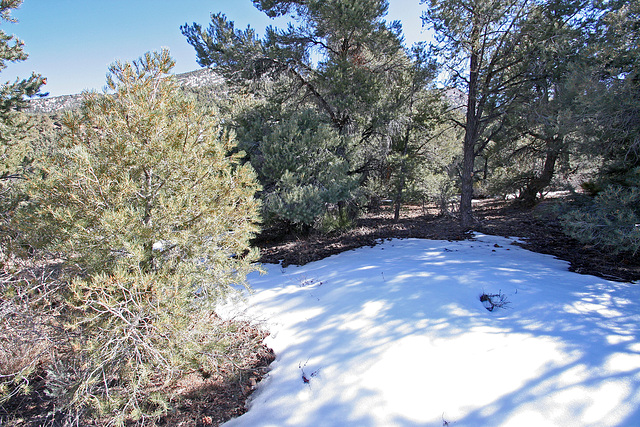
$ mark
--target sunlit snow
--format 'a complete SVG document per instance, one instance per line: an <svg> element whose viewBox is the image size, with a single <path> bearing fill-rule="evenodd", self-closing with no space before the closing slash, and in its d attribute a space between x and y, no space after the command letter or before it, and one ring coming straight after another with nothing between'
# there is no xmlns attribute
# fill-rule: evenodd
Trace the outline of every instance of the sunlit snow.
<svg viewBox="0 0 640 427"><path fill-rule="evenodd" d="M477 234L475 240L455 242L411 239L389 241L374 247L361 248L300 267L264 266L269 274L249 276L254 292L245 303L235 302L224 307L224 315L255 320L272 333L267 342L278 357L251 398L248 412L224 425L233 426L640 426L640 284L614 282L569 272L567 263L549 256L530 252L512 244L515 240ZM508 304L489 313L479 299L481 293L505 295Z"/></svg>

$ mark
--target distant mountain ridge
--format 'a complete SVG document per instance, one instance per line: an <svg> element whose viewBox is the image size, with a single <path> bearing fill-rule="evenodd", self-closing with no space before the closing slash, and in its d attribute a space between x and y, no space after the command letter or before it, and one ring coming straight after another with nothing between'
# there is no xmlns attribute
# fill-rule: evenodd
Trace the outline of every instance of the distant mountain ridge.
<svg viewBox="0 0 640 427"><path fill-rule="evenodd" d="M83 96L82 94L73 94L30 100L27 112L42 114L54 114L78 108L81 104ZM174 75L178 81L182 86L194 88L194 87L217 86L224 84L224 78L213 70L208 68L203 68L192 71ZM455 88L450 88L443 91L444 97L448 100L451 107L455 109L466 107L466 94L460 90Z"/></svg>
<svg viewBox="0 0 640 427"><path fill-rule="evenodd" d="M71 95L65 95L46 98L34 99L30 100L27 112L43 114L53 114L78 108L81 104L83 96L82 94L75 94ZM223 78L208 67L196 70L179 74L175 74L175 77L182 86L191 87L216 86L223 83Z"/></svg>

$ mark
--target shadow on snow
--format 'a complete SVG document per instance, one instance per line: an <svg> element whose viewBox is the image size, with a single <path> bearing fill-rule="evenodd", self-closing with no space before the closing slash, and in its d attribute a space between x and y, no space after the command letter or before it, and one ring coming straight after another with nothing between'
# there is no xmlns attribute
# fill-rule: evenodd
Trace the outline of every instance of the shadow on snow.
<svg viewBox="0 0 640 427"><path fill-rule="evenodd" d="M250 279L256 291L251 303L274 332L273 346L278 356L269 378L260 387L247 413L229 425L359 425L454 425L458 426L525 425L640 425L640 345L638 341L640 310L637 285L612 282L568 272L566 263L510 245L507 239L480 235L476 241L457 242L414 240L396 240L371 248L363 248L300 267L268 266L269 275ZM510 301L508 308L488 313L478 299L480 293L501 291ZM300 377L313 373L317 374L306 384Z"/></svg>

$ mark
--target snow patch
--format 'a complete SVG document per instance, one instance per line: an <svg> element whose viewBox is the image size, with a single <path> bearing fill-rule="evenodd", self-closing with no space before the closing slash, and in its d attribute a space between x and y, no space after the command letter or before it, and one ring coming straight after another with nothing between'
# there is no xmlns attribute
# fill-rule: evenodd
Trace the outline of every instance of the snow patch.
<svg viewBox="0 0 640 427"><path fill-rule="evenodd" d="M267 276L250 275L249 280L255 292L243 303L235 302L224 307L225 316L242 316L261 322L272 333L267 342L278 356L267 379L260 383L250 402L248 412L224 425L229 426L534 426L640 426L640 296L637 286L568 272L568 263L512 245L513 238L477 235L473 241L392 240L373 248L361 248L300 267L267 265ZM505 295L510 303L508 309L485 310L478 297L481 293Z"/></svg>

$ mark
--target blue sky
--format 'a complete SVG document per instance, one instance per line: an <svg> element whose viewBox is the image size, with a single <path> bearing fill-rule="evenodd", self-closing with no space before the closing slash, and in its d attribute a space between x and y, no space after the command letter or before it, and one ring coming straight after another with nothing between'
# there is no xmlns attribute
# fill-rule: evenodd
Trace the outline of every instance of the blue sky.
<svg viewBox="0 0 640 427"><path fill-rule="evenodd" d="M250 24L261 36L267 24L282 28L287 21L282 18L272 20L255 8L250 0L130 0L25 0L20 9L14 11L13 16L19 20L18 24L1 23L1 28L9 34L15 34L25 42L25 50L30 55L27 61L11 65L0 74L0 81L5 82L28 76L33 70L46 77L48 82L42 90L54 96L77 93L85 89L101 90L104 85L107 67L116 60L128 61L136 59L146 52L168 47L176 62L175 72L179 73L198 69L194 51L180 31L180 25L196 22L205 26L210 22L210 13L223 12L241 29ZM402 20L406 41L410 45L427 37L422 31L420 17L423 7L418 0L390 0L388 20Z"/></svg>

